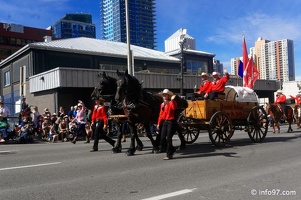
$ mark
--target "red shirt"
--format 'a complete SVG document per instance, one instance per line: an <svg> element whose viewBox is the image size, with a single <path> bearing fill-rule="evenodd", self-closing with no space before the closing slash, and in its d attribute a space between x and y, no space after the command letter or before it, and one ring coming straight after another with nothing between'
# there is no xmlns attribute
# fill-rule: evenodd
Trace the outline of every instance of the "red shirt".
<svg viewBox="0 0 301 200"><path fill-rule="evenodd" d="M291 98L295 100L295 104L301 104L301 96L299 96L295 97L290 95Z"/></svg>
<svg viewBox="0 0 301 200"><path fill-rule="evenodd" d="M157 125L161 125L162 121L165 120L174 120L175 118L174 112L177 108L177 104L176 101L172 100L172 101L163 102L160 107L160 112Z"/></svg>
<svg viewBox="0 0 301 200"><path fill-rule="evenodd" d="M105 106L101 105L95 105L93 110L92 117L92 123L95 123L96 120L103 120L105 125L107 123L107 119L106 110Z"/></svg>
<svg viewBox="0 0 301 200"><path fill-rule="evenodd" d="M230 77L228 73L226 73L224 77L221 78L216 80L216 81L213 80L211 85L211 89L210 91L216 90L214 91L224 92L225 88L226 81L227 82L230 78Z"/></svg>
<svg viewBox="0 0 301 200"><path fill-rule="evenodd" d="M277 98L276 96L276 99L275 103L286 103L286 96L282 94L280 94Z"/></svg>
<svg viewBox="0 0 301 200"><path fill-rule="evenodd" d="M204 80L200 85L200 87L198 91L200 93L209 93L210 91L211 86L211 82L208 80Z"/></svg>

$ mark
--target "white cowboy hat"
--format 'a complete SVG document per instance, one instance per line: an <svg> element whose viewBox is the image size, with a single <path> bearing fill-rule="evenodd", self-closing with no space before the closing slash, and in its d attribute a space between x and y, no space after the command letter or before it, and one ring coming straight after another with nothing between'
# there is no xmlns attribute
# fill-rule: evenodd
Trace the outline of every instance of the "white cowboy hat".
<svg viewBox="0 0 301 200"><path fill-rule="evenodd" d="M82 105L83 104L79 103L78 102L77 107L82 106Z"/></svg>
<svg viewBox="0 0 301 200"><path fill-rule="evenodd" d="M278 93L282 94L282 90L277 90L277 94Z"/></svg>
<svg viewBox="0 0 301 200"><path fill-rule="evenodd" d="M214 72L213 71L212 76L219 76L221 74L218 72Z"/></svg>
<svg viewBox="0 0 301 200"><path fill-rule="evenodd" d="M200 76L203 77L204 76L208 77L210 75L206 74L208 73L202 72Z"/></svg>
<svg viewBox="0 0 301 200"><path fill-rule="evenodd" d="M169 91L171 90L165 89L159 94L163 95L161 94L169 94L167 95L172 96L173 94L173 92Z"/></svg>

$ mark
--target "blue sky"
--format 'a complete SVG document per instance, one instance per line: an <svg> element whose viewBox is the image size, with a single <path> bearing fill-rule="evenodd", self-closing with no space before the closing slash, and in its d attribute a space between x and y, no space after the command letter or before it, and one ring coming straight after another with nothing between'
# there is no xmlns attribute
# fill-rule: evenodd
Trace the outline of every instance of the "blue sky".
<svg viewBox="0 0 301 200"><path fill-rule="evenodd" d="M156 0L156 33L158 50L164 51L164 41L171 35L180 28L186 28L188 34L196 39L196 49L216 54L216 59L220 60L230 72L230 59L242 55L242 41L241 36L244 32L248 49L254 46L254 42L260 37L272 41L284 39L289 39L294 40L295 54L295 64L296 80L301 80L301 13L299 9L301 6L301 0ZM100 23L99 0L0 0L0 22L14 23L32 27L45 28L53 24L67 13L74 13L79 12L92 14L93 18L93 22L97 28L97 38L99 38L99 27Z"/></svg>

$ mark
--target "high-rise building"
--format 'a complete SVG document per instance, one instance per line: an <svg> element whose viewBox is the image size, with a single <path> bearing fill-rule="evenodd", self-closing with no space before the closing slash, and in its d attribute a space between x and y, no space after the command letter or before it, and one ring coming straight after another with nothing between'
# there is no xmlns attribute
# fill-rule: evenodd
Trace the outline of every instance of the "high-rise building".
<svg viewBox="0 0 301 200"><path fill-rule="evenodd" d="M151 49L156 49L155 40L155 0L128 0L129 6L129 14L130 36L130 42L131 44ZM101 39L112 41L123 42L125 43L127 41L126 34L126 23L125 0L100 0L101 26Z"/></svg>
<svg viewBox="0 0 301 200"><path fill-rule="evenodd" d="M53 37L56 38L64 38L62 39L68 38L85 37L92 38L96 38L96 33L95 24L92 23L92 15L90 14L77 13L73 14L66 14L66 16L56 22L53 26Z"/></svg>
<svg viewBox="0 0 301 200"><path fill-rule="evenodd" d="M255 43L255 47L250 48L250 53L249 58L252 56L256 64L259 75L259 79L272 80L279 80L283 82L291 81L295 81L295 75L294 52L294 45L292 40L286 39L275 41L264 40L260 37ZM237 70L239 65L239 60L242 60L242 57L231 58L231 74L237 74Z"/></svg>
<svg viewBox="0 0 301 200"><path fill-rule="evenodd" d="M293 81L295 80L295 75L294 52L294 45L292 40L286 39L275 41L271 41L263 40L262 38L258 38L258 39L255 43L255 48L254 52L258 70L260 75L259 78L269 80L281 80L282 82Z"/></svg>

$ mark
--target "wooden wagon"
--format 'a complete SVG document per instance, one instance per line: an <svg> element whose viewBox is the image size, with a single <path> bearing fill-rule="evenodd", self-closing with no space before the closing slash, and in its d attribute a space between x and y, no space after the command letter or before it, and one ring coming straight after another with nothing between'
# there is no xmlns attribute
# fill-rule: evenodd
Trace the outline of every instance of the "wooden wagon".
<svg viewBox="0 0 301 200"><path fill-rule="evenodd" d="M255 92L250 89L241 87L227 86L225 89L224 95L222 95L215 100L197 100L188 102L188 106L179 119L186 142L190 144L196 141L201 130L208 130L210 141L216 146L225 146L233 135L235 130L242 130L246 131L253 142L262 142L266 136L268 128L267 121L267 115L263 107L258 105L258 98Z"/></svg>

